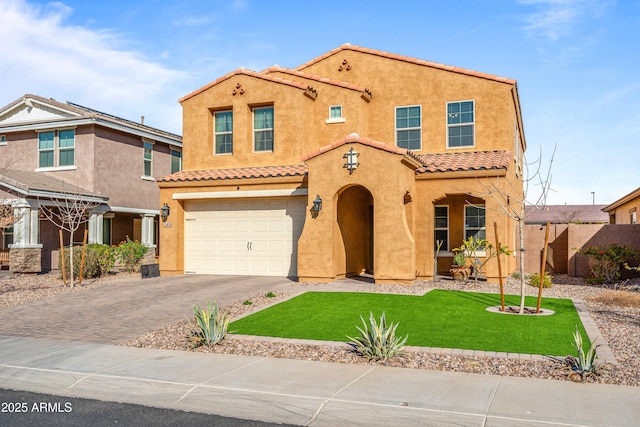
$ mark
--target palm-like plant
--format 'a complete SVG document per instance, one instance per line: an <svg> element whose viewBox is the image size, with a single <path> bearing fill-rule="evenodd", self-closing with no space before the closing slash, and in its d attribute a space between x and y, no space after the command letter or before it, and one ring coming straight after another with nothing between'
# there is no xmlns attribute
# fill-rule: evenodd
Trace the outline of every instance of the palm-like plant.
<svg viewBox="0 0 640 427"><path fill-rule="evenodd" d="M569 355L565 358L565 362L569 365L572 371L570 375L579 375L581 382L586 382L587 378L598 375L598 357L596 351L599 346L592 343L586 353L584 350L582 337L577 327L573 335L574 337L574 346L578 352L578 356Z"/></svg>
<svg viewBox="0 0 640 427"><path fill-rule="evenodd" d="M380 360L385 360L394 356L402 355L408 336L403 338L395 335L398 323L387 325L385 312L382 313L378 324L372 312L370 313L368 326L362 316L360 316L363 324L363 328L356 327L362 336L355 338L347 336L354 344L355 350L360 354L371 359Z"/></svg>

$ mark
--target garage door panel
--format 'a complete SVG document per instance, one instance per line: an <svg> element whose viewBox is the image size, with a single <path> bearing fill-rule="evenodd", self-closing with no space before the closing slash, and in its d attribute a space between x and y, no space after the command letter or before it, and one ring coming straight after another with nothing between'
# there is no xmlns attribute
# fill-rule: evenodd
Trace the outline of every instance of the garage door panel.
<svg viewBox="0 0 640 427"><path fill-rule="evenodd" d="M186 201L185 206L185 271L206 274L266 275L281 276L296 275L297 261L297 242L302 230L306 212L306 198L286 199L193 201Z"/></svg>

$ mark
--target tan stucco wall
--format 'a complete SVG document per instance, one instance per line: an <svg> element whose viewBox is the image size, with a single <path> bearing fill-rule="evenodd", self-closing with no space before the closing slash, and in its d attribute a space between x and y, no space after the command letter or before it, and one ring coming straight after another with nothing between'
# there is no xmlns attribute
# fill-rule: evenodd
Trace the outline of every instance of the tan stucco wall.
<svg viewBox="0 0 640 427"><path fill-rule="evenodd" d="M613 213L614 220L610 223L617 224L631 224L631 213L635 212L638 223L640 223L640 196L617 207L612 211L609 212L611 218Z"/></svg>

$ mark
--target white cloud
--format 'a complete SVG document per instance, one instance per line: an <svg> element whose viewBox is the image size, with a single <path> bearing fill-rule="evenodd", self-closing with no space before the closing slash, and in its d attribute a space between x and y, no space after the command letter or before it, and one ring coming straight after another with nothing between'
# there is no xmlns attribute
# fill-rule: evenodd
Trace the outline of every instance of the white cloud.
<svg viewBox="0 0 640 427"><path fill-rule="evenodd" d="M558 39L571 33L581 20L591 17L597 17L608 7L615 2L611 0L520 0L520 3L525 5L534 6L538 11L527 16L525 20L528 24L525 28L534 34L539 34L553 41Z"/></svg>
<svg viewBox="0 0 640 427"><path fill-rule="evenodd" d="M145 114L147 124L180 133L181 114L177 99L187 91L176 88L177 82L186 77L182 72L170 69L146 59L134 51L125 50L126 40L107 30L95 30L84 27L65 24L65 19L73 13L72 9L60 3L49 3L46 8L35 7L23 0L5 0L0 3L0 37L3 41L3 53L0 57L0 68L2 75L0 82L0 96L8 98L0 100L3 105L27 93L56 98L61 101L72 101L131 119Z"/></svg>

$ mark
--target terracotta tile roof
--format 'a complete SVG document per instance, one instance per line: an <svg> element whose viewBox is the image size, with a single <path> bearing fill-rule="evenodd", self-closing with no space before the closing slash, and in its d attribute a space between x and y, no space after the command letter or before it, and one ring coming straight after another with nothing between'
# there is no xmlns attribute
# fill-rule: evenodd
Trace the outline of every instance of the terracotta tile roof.
<svg viewBox="0 0 640 427"><path fill-rule="evenodd" d="M513 85L517 84L515 80L481 72L447 65L405 56L367 48L352 45L347 43L305 63L294 69L300 71L318 62L342 51L348 50L360 52L387 58L429 67L477 77Z"/></svg>
<svg viewBox="0 0 640 427"><path fill-rule="evenodd" d="M548 205L541 208L533 206L526 206L525 211L525 223L530 224L545 224L549 222L553 224L582 223L609 223L609 214L603 211L604 205Z"/></svg>
<svg viewBox="0 0 640 427"><path fill-rule="evenodd" d="M274 72L277 72L294 76L301 78L312 80L336 86L355 91L361 92L371 98L372 94L370 90L364 87L360 86L354 84L325 77L319 75L306 73L298 70L277 66L273 66L261 72L267 74Z"/></svg>
<svg viewBox="0 0 640 427"><path fill-rule="evenodd" d="M201 93L214 86L226 80L235 76L242 75L250 76L261 79L291 86L303 90L307 90L310 86L305 83L282 78L243 68L239 68L233 71L194 91L178 100L181 103L200 93Z"/></svg>
<svg viewBox="0 0 640 427"><path fill-rule="evenodd" d="M352 133L346 137L333 142L303 156L302 161L306 161L321 154L346 144L354 143L358 143L400 155L406 155L419 161L418 157L412 152L406 149L374 140L370 138L361 136L355 133Z"/></svg>
<svg viewBox="0 0 640 427"><path fill-rule="evenodd" d="M504 169L508 169L512 156L511 151L481 151L477 152L462 152L435 154L420 154L416 156L425 166L418 169L415 173L428 173L439 172L462 171Z"/></svg>
<svg viewBox="0 0 640 427"><path fill-rule="evenodd" d="M221 169L186 171L177 172L173 174L157 179L157 182L187 182L200 181L223 180L235 179L258 178L284 177L289 176L303 176L307 173L307 169L306 165L301 164L299 165L273 166Z"/></svg>

